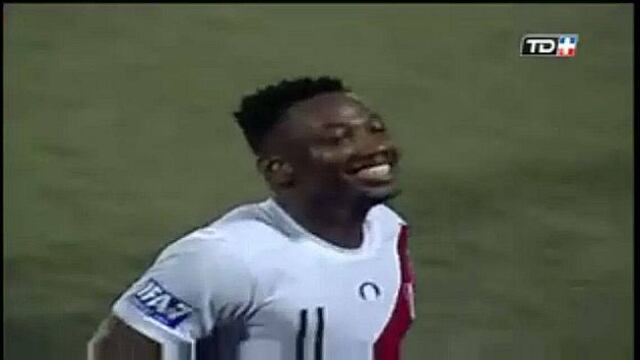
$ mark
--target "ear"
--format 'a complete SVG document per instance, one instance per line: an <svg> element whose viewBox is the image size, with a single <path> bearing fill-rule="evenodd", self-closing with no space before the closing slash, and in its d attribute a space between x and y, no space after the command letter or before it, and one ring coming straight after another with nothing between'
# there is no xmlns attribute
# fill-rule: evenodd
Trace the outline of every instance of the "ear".
<svg viewBox="0 0 640 360"><path fill-rule="evenodd" d="M293 184L293 170L292 166L281 158L276 156L270 156L268 157L259 157L257 160L257 165L258 169L263 175L267 181L272 187L281 188L291 187Z"/></svg>

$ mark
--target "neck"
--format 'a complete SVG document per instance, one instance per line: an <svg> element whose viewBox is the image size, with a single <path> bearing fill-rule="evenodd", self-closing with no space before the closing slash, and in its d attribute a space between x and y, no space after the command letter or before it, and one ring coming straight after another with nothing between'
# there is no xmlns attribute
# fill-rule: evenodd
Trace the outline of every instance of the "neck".
<svg viewBox="0 0 640 360"><path fill-rule="evenodd" d="M335 201L299 201L292 197L281 195L277 195L275 200L294 220L309 232L332 244L343 248L347 248L351 249L360 247L363 240L363 223L370 206L360 206L353 204L336 203Z"/></svg>

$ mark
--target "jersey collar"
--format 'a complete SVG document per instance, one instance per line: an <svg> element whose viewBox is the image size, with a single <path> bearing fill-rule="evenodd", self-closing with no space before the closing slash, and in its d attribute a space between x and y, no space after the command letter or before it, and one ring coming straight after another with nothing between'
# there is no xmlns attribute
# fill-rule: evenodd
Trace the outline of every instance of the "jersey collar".
<svg viewBox="0 0 640 360"><path fill-rule="evenodd" d="M273 198L269 198L261 204L269 214L276 217L275 221L287 235L293 238L310 240L325 249L334 253L349 255L356 255L368 253L373 239L370 229L370 221L367 216L363 225L363 233L364 237L363 242L360 247L354 249L350 249L337 246L323 239L308 231L294 220Z"/></svg>

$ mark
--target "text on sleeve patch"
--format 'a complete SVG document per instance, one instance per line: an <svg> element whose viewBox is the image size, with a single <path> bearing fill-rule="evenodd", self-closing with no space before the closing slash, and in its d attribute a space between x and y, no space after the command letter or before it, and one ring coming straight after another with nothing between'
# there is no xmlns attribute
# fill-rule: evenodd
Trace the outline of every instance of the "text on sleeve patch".
<svg viewBox="0 0 640 360"><path fill-rule="evenodd" d="M138 309L142 311L147 316L173 329L193 313L193 307L180 299L161 286L158 282L153 279L149 279L140 290L133 294L130 298Z"/></svg>

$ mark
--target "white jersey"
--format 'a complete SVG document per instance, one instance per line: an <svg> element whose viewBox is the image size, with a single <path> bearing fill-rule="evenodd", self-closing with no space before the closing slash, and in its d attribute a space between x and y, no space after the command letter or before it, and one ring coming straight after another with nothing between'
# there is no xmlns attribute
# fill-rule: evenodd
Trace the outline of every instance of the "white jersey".
<svg viewBox="0 0 640 360"><path fill-rule="evenodd" d="M400 359L400 343L414 317L413 302L413 280L406 247L407 224L393 211L384 205L374 206L368 213L363 227L364 241L358 249L346 249L335 246L302 229L274 200L270 199L263 202L240 206L216 221L191 233L167 247L148 270L113 304L113 313L132 327L161 343L191 344L189 348L174 348L173 358L220 360L393 360Z"/></svg>

